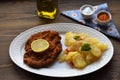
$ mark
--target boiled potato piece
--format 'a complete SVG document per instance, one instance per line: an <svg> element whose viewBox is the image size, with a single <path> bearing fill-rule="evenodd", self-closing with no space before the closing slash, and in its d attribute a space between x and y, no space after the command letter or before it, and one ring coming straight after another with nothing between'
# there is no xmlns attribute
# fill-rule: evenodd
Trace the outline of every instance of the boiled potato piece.
<svg viewBox="0 0 120 80"><path fill-rule="evenodd" d="M89 37L88 39L87 37L85 41L91 44L95 44L94 45L99 43L99 40L97 38L93 38Z"/></svg>
<svg viewBox="0 0 120 80"><path fill-rule="evenodd" d="M97 47L103 52L108 49L108 45L105 43L99 43L98 42Z"/></svg>
<svg viewBox="0 0 120 80"><path fill-rule="evenodd" d="M91 54L87 54L89 55L86 55L86 62L89 64L93 62L93 56Z"/></svg>
<svg viewBox="0 0 120 80"><path fill-rule="evenodd" d="M68 55L67 55L65 60L69 63L72 61L72 57L78 53L76 52L69 52Z"/></svg>
<svg viewBox="0 0 120 80"><path fill-rule="evenodd" d="M64 62L66 59L67 54L64 53L60 55L58 59L60 63L61 62Z"/></svg>
<svg viewBox="0 0 120 80"><path fill-rule="evenodd" d="M76 35L71 32L69 32L65 34L65 44L66 46L70 46L72 44L76 42L76 41L73 37Z"/></svg>
<svg viewBox="0 0 120 80"><path fill-rule="evenodd" d="M78 53L72 57L72 59L73 63L76 68L80 69L84 68L87 64L85 60L83 58L80 53Z"/></svg>
<svg viewBox="0 0 120 80"><path fill-rule="evenodd" d="M80 46L81 46L87 42L83 41L76 41L76 43L72 44L69 48L70 51L79 51Z"/></svg>
<svg viewBox="0 0 120 80"><path fill-rule="evenodd" d="M102 53L101 51L97 46L93 45L91 47L91 51L93 56L98 58L101 57Z"/></svg>
<svg viewBox="0 0 120 80"><path fill-rule="evenodd" d="M87 38L88 36L88 34L84 33L79 33L78 35L81 37Z"/></svg>

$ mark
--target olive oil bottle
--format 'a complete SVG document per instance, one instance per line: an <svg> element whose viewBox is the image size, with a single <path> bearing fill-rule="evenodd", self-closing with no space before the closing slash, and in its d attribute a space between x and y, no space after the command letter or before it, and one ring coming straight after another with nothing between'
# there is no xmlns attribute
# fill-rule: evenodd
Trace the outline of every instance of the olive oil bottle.
<svg viewBox="0 0 120 80"><path fill-rule="evenodd" d="M37 2L37 13L39 17L51 19L55 19L58 9L58 0L36 0Z"/></svg>

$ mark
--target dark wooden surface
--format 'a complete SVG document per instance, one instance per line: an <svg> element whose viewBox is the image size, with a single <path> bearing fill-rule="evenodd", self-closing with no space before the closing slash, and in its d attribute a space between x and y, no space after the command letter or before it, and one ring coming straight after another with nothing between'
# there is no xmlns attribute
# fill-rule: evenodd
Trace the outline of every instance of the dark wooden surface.
<svg viewBox="0 0 120 80"><path fill-rule="evenodd" d="M0 80L46 80L50 79L53 80L57 80L61 79L66 80L64 79L73 80L120 80L120 41L117 40L110 37L108 37L111 41L113 43L114 49L114 55L111 61L105 66L101 69L97 71L87 75L70 78L54 78L43 76L37 75L26 71L20 68L14 64L11 60L9 56L9 46L12 40L19 34L25 30L39 25L53 23L61 23L65 22L70 23L74 23L78 24L78 23L60 14L61 11L66 10L78 9L84 4L88 4L95 5L107 2L113 18L115 24L119 32L120 32L120 0L59 0L59 11L55 20L38 19L36 11L37 9L35 0L0 0Z"/></svg>

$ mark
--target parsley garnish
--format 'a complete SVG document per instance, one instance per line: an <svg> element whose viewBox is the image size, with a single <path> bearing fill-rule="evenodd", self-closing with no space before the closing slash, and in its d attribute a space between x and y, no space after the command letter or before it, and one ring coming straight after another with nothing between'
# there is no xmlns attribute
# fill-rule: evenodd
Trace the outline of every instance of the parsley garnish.
<svg viewBox="0 0 120 80"><path fill-rule="evenodd" d="M76 40L80 40L79 39L80 36L74 36L75 41Z"/></svg>
<svg viewBox="0 0 120 80"><path fill-rule="evenodd" d="M81 51L86 51L91 50L90 44L87 43L85 44L81 47Z"/></svg>

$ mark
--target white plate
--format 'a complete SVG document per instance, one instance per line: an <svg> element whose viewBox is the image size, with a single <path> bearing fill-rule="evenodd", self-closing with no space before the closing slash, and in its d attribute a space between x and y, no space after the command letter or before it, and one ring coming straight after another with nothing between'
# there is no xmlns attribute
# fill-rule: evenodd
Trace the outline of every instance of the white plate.
<svg viewBox="0 0 120 80"><path fill-rule="evenodd" d="M67 23L53 23L55 24L50 24L42 25L35 27L34 27L23 32L14 39L11 43L9 51L10 55L10 57L14 63L23 69L28 71L34 73L41 75L49 76L54 77L70 77L84 75L95 71L101 68L107 64L111 59L113 55L113 46L110 40L105 36L101 33L93 29L79 24ZM60 63L57 61L51 66L46 68L34 69L27 66L23 61L23 56L25 52L24 47L25 44L27 40L31 35L41 31L45 31L46 30L55 30L60 33L60 34L62 38L62 41L61 39L63 49L65 48L64 43L64 34L69 31L78 32L84 32L88 34L92 37L96 37L97 38L102 42L103 42L107 43L109 47L108 48L108 49L103 55L100 59L100 60L94 63L89 65L85 68L81 70L71 68L70 66L65 63Z"/></svg>

